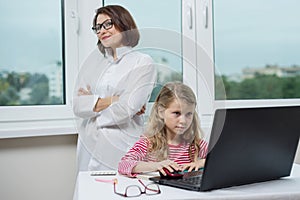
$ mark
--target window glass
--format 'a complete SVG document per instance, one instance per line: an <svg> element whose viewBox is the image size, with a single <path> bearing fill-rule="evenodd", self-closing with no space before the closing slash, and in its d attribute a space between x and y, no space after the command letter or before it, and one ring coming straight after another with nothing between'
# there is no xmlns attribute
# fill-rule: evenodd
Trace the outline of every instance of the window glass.
<svg viewBox="0 0 300 200"><path fill-rule="evenodd" d="M182 24L181 15L181 0L166 0L162 1L156 0L143 0L143 3L139 0L105 0L103 5L120 5L125 7L132 15L141 34L141 39L137 48L137 49L150 55L158 66L157 70L158 72L158 86L153 91L150 101L153 101L162 84L171 81L182 81L182 67L183 63L182 58L182 49L181 28Z"/></svg>
<svg viewBox="0 0 300 200"><path fill-rule="evenodd" d="M45 0L41 1L35 0L29 0L25 2L20 0L3 1L0 2L0 35L1 39L0 52L0 106L31 105L54 105L65 104L63 69L64 64L63 51L63 26L62 22L63 16L62 1L58 0L54 1L50 0Z"/></svg>
<svg viewBox="0 0 300 200"><path fill-rule="evenodd" d="M232 0L213 0L213 26L214 48L215 74L215 99L220 100L269 99L291 99L300 97L300 58L299 54L300 50L300 24L298 21L300 14L297 9L300 7L300 1L294 0L283 1L263 0L242 1ZM222 94L223 86L225 87L226 94Z"/></svg>

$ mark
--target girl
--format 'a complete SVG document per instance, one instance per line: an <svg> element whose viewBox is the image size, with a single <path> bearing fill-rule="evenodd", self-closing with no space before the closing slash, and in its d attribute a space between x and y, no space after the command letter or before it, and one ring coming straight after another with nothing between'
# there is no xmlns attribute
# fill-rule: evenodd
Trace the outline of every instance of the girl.
<svg viewBox="0 0 300 200"><path fill-rule="evenodd" d="M145 135L140 138L121 160L119 163L118 169L119 173L129 176L136 176L138 173L160 171L162 174L167 175L162 168L166 168L171 172L178 170L182 171L187 169L188 171L197 170L204 166L205 159L207 152L207 144L201 137L200 124L196 110L196 98L191 88L184 84L179 82L173 82L167 84L162 88L155 101L149 118L148 127Z"/></svg>

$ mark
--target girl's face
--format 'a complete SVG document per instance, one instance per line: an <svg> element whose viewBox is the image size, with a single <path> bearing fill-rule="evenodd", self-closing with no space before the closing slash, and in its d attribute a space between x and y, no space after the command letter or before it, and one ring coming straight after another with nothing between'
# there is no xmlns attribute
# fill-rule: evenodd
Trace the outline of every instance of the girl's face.
<svg viewBox="0 0 300 200"><path fill-rule="evenodd" d="M165 125L167 132L168 140L172 140L173 139L178 138L178 136L184 134L186 130L190 127L193 120L193 116L195 111L195 105L193 104L188 104L184 101L178 100L174 100L169 106L169 107L165 109L160 112L161 117L163 117Z"/></svg>
<svg viewBox="0 0 300 200"><path fill-rule="evenodd" d="M117 48L123 46L122 43L122 36L120 32L120 31L117 30L113 24L112 24L111 28L106 28L108 29L107 31L104 27L104 25L97 34L97 36L100 41L103 45L105 47L109 47L115 50ZM107 24L111 18L107 15L103 14L99 14L97 17L97 21L96 24ZM110 27L109 25L108 27Z"/></svg>

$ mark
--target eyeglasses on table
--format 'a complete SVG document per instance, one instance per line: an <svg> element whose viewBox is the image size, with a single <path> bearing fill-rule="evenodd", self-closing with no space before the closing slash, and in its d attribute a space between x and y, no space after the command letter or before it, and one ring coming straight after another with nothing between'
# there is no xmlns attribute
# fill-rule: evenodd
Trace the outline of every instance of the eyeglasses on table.
<svg viewBox="0 0 300 200"><path fill-rule="evenodd" d="M152 195L156 195L161 193L161 191L158 184L152 183L145 185L142 181L138 179L138 180L144 188L142 189L140 186L136 185L130 185L126 187L124 192L123 193L117 192L117 190L116 186L118 182L118 180L116 179L111 180L95 179L96 181L100 182L113 183L114 191L115 194L125 197L137 197L143 195L141 194Z"/></svg>

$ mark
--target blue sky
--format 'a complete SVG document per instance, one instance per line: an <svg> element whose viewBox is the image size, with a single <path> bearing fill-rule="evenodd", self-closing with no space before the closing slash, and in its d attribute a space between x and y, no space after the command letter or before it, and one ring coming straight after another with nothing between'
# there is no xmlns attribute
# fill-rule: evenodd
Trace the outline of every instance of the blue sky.
<svg viewBox="0 0 300 200"><path fill-rule="evenodd" d="M163 51L155 49L152 49L152 52L149 52L154 59L156 58L163 57L168 60L168 65L177 71L181 73L182 72L181 51L181 0L169 0L157 1L158 3L152 0L143 0L142 4L140 0L105 0L105 5L111 5L115 4L120 5L126 8L132 15L134 19L141 34L141 39L137 48L142 48L151 46L151 42L158 47L161 47L160 44L165 47Z"/></svg>
<svg viewBox="0 0 300 200"><path fill-rule="evenodd" d="M294 0L283 1L277 0L253 0L249 1L229 0L214 0L214 17L216 57L216 61L219 69L222 73L229 74L239 72L242 67L262 67L268 64L276 64L284 66L288 66L296 64L300 65L300 14L298 10L300 6L300 0Z"/></svg>
<svg viewBox="0 0 300 200"><path fill-rule="evenodd" d="M298 10L300 6L300 0L289 0L285 1L277 0L254 0L250 1L230 0L214 0L214 5L216 58L217 65L220 71L225 74L238 73L244 67L262 67L267 64L275 64L286 66L300 63L300 24L298 21L300 17ZM10 69L19 68L26 70L33 68L41 70L41 66L51 65L61 58L60 35L60 18L59 1L44 0L42 1L30 1L14 0L14 2L6 1L0 1L0 35L1 39L0 56L0 70L4 67L9 67ZM146 27L158 27L179 32L181 23L180 17L181 1L177 0L167 0L161 1L157 4L149 0L143 0L143 4L138 0L107 0L107 4L120 4L125 6L132 13L139 28L142 29ZM159 38L165 40L169 38ZM40 42L33 42L36 40Z"/></svg>
<svg viewBox="0 0 300 200"><path fill-rule="evenodd" d="M60 42L61 44L60 6L60 1L45 0L41 1L33 1L29 0L25 2L22 0L16 0L12 1L0 1L0 35L1 39L0 56L0 70L4 68L14 69L28 71L45 71L42 67L50 65L61 59L61 49Z"/></svg>

